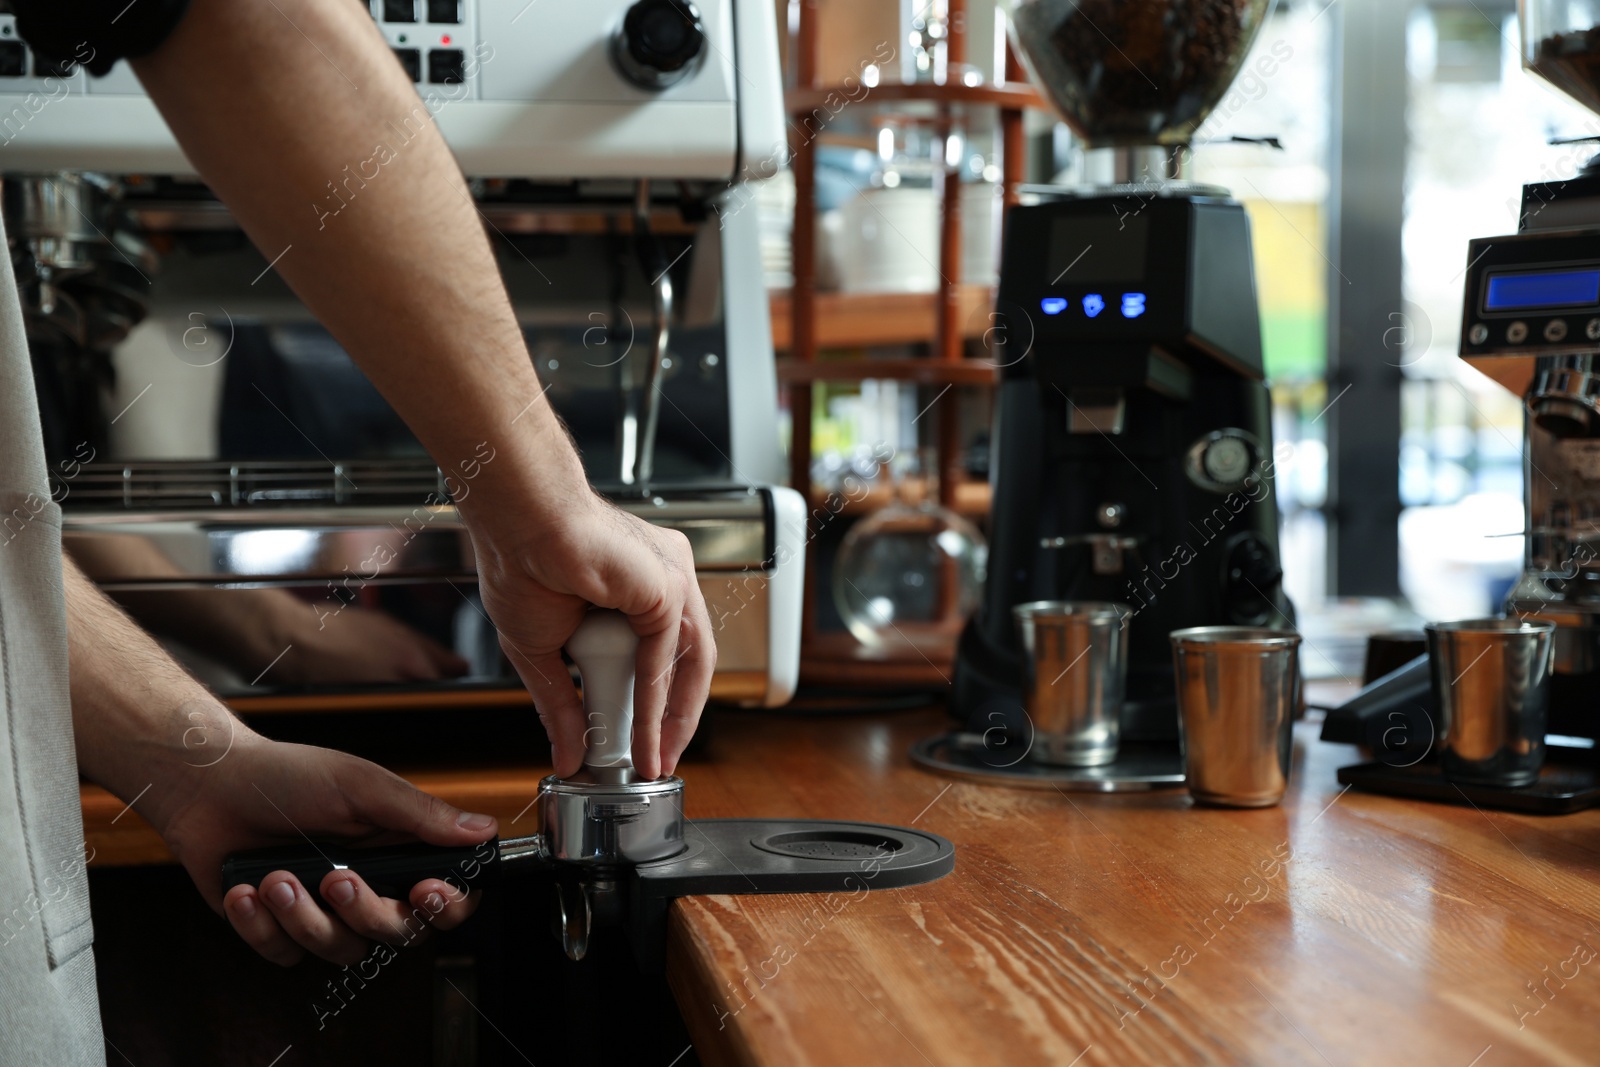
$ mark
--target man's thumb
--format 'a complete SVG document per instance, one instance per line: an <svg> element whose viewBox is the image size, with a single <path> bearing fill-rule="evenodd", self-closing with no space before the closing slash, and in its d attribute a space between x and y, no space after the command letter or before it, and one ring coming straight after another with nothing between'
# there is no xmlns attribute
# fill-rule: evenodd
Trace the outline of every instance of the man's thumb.
<svg viewBox="0 0 1600 1067"><path fill-rule="evenodd" d="M436 796L423 792L397 776L374 765L367 765L373 773L350 797L367 819L376 825L409 833L430 844L445 845L471 844L491 838L497 830L497 821L490 815L463 811Z"/></svg>

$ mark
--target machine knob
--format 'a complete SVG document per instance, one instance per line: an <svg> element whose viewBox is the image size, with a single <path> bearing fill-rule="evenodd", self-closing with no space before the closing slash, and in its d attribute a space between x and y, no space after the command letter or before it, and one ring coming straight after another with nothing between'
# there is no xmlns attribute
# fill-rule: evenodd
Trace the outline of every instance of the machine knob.
<svg viewBox="0 0 1600 1067"><path fill-rule="evenodd" d="M1202 462L1205 473L1215 482L1227 485L1240 483L1250 470L1252 459L1248 445L1237 437L1222 437L1206 448L1202 456Z"/></svg>
<svg viewBox="0 0 1600 1067"><path fill-rule="evenodd" d="M1282 581L1283 573L1271 548L1253 533L1242 533L1230 540L1225 549L1223 580L1223 604L1227 619L1231 624L1258 626L1269 624L1275 615L1281 614L1276 597Z"/></svg>
<svg viewBox="0 0 1600 1067"><path fill-rule="evenodd" d="M631 753L635 656L638 640L624 614L608 610L591 610L566 645L566 651L577 665L581 676L586 723L584 764L592 768L632 770Z"/></svg>
<svg viewBox="0 0 1600 1067"><path fill-rule="evenodd" d="M1185 470L1190 480L1200 488L1221 494L1237 491L1247 487L1261 448L1254 435L1243 429L1229 427L1210 432L1191 444L1185 458Z"/></svg>
<svg viewBox="0 0 1600 1067"><path fill-rule="evenodd" d="M628 10L612 44L612 58L620 73L633 84L648 90L663 90L691 75L703 62L707 46L704 29L699 12L689 0L638 0Z"/></svg>

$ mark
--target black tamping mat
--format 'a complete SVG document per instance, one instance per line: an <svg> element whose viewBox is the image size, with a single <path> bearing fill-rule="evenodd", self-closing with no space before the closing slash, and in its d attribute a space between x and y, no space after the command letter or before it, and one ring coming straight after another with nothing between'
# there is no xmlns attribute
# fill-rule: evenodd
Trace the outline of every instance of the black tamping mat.
<svg viewBox="0 0 1600 1067"><path fill-rule="evenodd" d="M1538 780L1529 786L1516 788L1458 783L1445 778L1437 762L1424 761L1407 766L1393 766L1379 761L1342 767L1337 773L1338 782L1366 791L1402 797L1537 814L1565 814L1600 805L1600 770L1594 750L1551 745Z"/></svg>

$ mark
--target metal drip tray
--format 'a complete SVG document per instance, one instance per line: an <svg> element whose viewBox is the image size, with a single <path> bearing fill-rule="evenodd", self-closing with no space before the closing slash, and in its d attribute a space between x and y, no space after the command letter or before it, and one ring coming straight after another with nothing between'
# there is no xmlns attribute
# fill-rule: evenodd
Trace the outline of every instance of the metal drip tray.
<svg viewBox="0 0 1600 1067"><path fill-rule="evenodd" d="M910 755L916 764L938 773L969 780L1027 788L1090 792L1131 792L1184 786L1186 780L1180 750L1171 743L1123 742L1115 762L1097 767L1068 767L1043 764L1028 758L1026 749L1016 753L1013 746L999 746L986 742L986 735L956 731L924 739L913 744Z"/></svg>

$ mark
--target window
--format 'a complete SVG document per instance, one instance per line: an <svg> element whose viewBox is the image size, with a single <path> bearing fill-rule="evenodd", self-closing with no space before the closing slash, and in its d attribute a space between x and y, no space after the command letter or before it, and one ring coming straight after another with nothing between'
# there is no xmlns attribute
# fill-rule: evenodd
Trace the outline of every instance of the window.
<svg viewBox="0 0 1600 1067"><path fill-rule="evenodd" d="M1405 28L1408 75L1405 218L1402 234L1404 309L1395 316L1396 363L1402 369L1402 434L1399 464L1402 515L1400 524L1401 588L1418 612L1429 619L1494 614L1520 570L1523 547L1523 425L1521 401L1457 357L1467 242L1472 238L1515 232L1523 183L1573 175L1595 151L1595 144L1550 146L1549 139L1600 134L1600 120L1520 67L1517 19L1509 4L1418 6Z"/></svg>
<svg viewBox="0 0 1600 1067"><path fill-rule="evenodd" d="M1277 489L1283 516L1282 545L1286 590L1295 602L1308 607L1326 596L1326 534L1323 512L1327 480L1326 433L1319 414L1327 406L1327 277L1330 272L1326 240L1329 187L1330 76L1329 64L1331 20L1319 17L1321 3L1281 3L1262 30L1231 88L1197 135L1193 178L1225 187L1246 206L1251 222L1266 366L1273 393L1275 443L1293 446L1288 459L1279 465ZM1227 143L1233 138L1277 137L1282 150L1255 143Z"/></svg>

